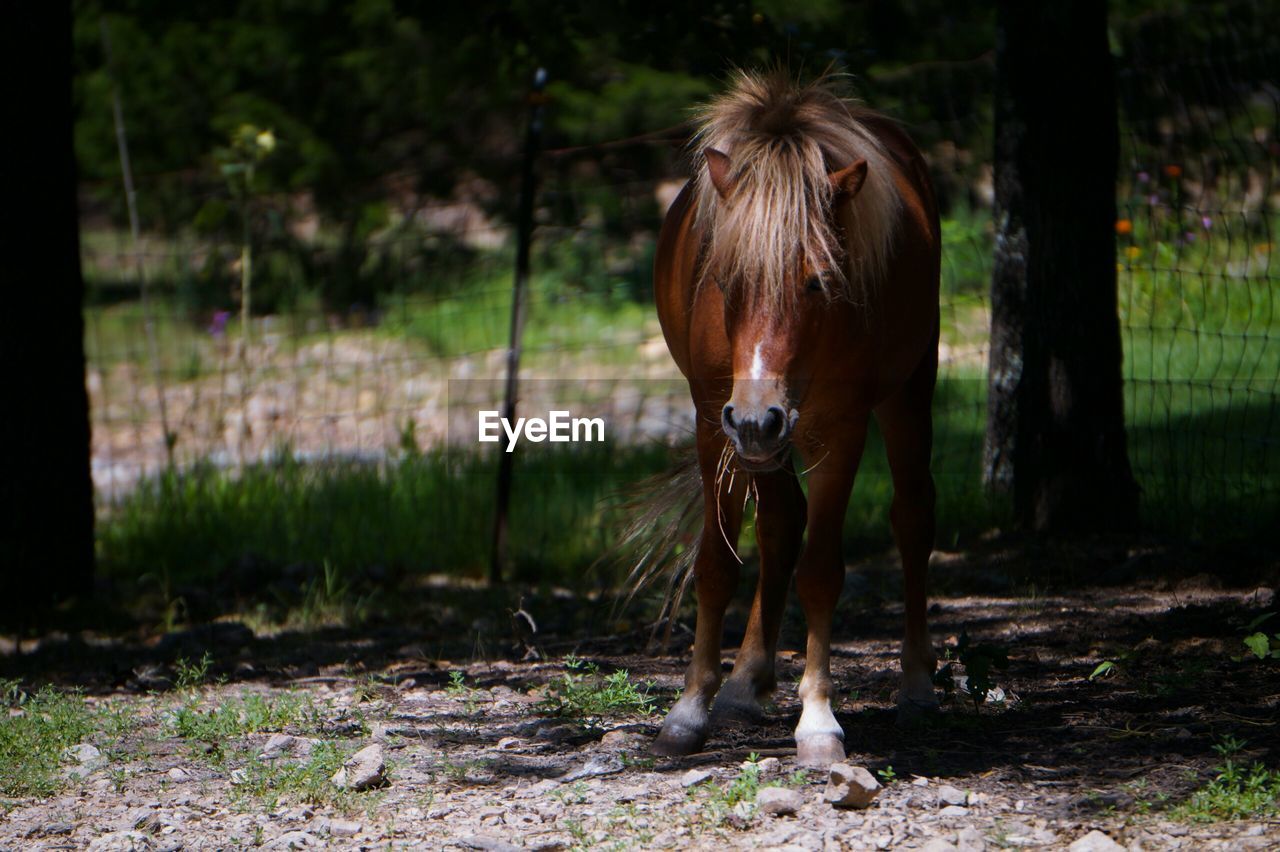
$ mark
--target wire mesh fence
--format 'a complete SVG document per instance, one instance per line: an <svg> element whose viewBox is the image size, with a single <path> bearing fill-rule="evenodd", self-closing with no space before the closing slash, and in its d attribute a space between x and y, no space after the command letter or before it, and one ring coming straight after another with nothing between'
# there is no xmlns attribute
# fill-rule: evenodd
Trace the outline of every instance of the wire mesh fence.
<svg viewBox="0 0 1280 852"><path fill-rule="evenodd" d="M454 197L442 201L395 190L382 223L357 234L328 234L301 198L262 198L253 209L254 301L260 312L244 330L236 317L242 244L223 230L132 244L105 220L86 221L82 255L91 299L86 311L95 485L105 508L173 464L235 468L270 459L382 461L454 444L473 444L476 409L500 393L511 304L511 230L498 212L516 205L482 180L459 180ZM1265 15L1275 4L1260 1L1130 17L1113 29L1121 99L1122 153L1117 239L1130 453L1153 521L1185 529L1189 519L1207 525L1211 507L1274 506L1280 480L1277 441L1280 340L1273 228L1280 205L1277 177L1280 44ZM522 407L541 412L556 406L612 423L610 439L633 445L679 442L691 433L692 410L650 305L650 271L658 226L684 175L678 131L542 154L528 320L524 336ZM908 68L856 81L872 105L902 118L930 162L944 212L941 362L935 461L941 492L961 510L980 498L992 229L991 95L995 61L988 54ZM154 295L150 318L137 299L135 261L141 259ZM884 467L865 466L860 492L888 493Z"/></svg>

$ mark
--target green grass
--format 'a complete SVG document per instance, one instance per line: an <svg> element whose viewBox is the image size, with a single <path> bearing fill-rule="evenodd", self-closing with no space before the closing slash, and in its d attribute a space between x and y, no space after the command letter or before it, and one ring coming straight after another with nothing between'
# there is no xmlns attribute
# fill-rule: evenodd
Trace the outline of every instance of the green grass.
<svg viewBox="0 0 1280 852"><path fill-rule="evenodd" d="M459 452L433 452L383 465L340 464L313 466L289 460L253 466L236 475L210 468L165 476L144 486L105 512L99 531L99 553L104 569L118 576L135 576L139 570L163 574L174 580L209 580L246 554L274 565L328 564L340 571L376 564L417 572L480 576L488 565L497 458ZM579 575L597 559L608 543L607 498L626 484L665 467L668 453L661 447L626 449L591 443L568 451L521 454L516 463L511 520L511 553L518 575L551 570L549 578ZM344 597L334 574L327 573L320 599Z"/></svg>
<svg viewBox="0 0 1280 852"><path fill-rule="evenodd" d="M237 780L233 788L233 800L244 810L255 804L265 812L275 811L281 802L332 805L343 811L353 811L359 798L370 794L340 789L331 782L332 777L341 767L355 747L340 743L324 741L315 744L309 756L304 760L293 762L286 760L264 760L250 754L237 774Z"/></svg>
<svg viewBox="0 0 1280 852"><path fill-rule="evenodd" d="M702 784L689 789L689 798L700 801L712 823L717 824L721 822L740 805L746 805L754 816L756 799L761 790L771 787L803 787L807 781L807 772L803 769L795 772L785 778L779 778L766 781L761 774L759 754L752 753L741 766L737 775L725 784L714 783Z"/></svg>
<svg viewBox="0 0 1280 852"><path fill-rule="evenodd" d="M1280 770L1272 770L1257 762L1246 766L1228 759L1219 767L1215 778L1196 791L1188 800L1172 809L1171 814L1175 819L1202 823L1244 819L1272 817L1280 813Z"/></svg>
<svg viewBox="0 0 1280 852"><path fill-rule="evenodd" d="M134 728L134 716L114 706L90 707L79 693L65 693L46 685L35 692L25 692L16 681L1 681L0 688L4 715L0 720L0 794L15 797L45 797L58 792L64 785L63 767L73 763L63 754L67 748L82 743L93 742L102 747L104 760L108 758L113 747Z"/></svg>
<svg viewBox="0 0 1280 852"><path fill-rule="evenodd" d="M554 715L573 718L586 727L597 727L604 721L614 716L632 714L649 715L656 709L656 700L651 694L654 682L633 683L627 670L620 670L608 675L602 675L597 665L571 656L564 660L566 672L548 685L546 696L541 705L542 709Z"/></svg>
<svg viewBox="0 0 1280 852"><path fill-rule="evenodd" d="M189 743L197 753L220 763L235 746L237 739L253 733L290 731L309 734L318 730L321 722L320 712L309 695L302 693L287 693L269 696L245 691L239 698L224 699L213 705L207 705L198 691L187 692L180 704L167 716L166 733Z"/></svg>
<svg viewBox="0 0 1280 852"><path fill-rule="evenodd" d="M610 289L603 292L577 292L566 290L558 273L534 274L530 283L525 327L522 342L526 355L525 366L534 369L563 361L564 352L592 352L592 359L623 363L634 357L634 346L661 333L650 303L633 301L625 290ZM386 301L387 314L380 330L385 334L419 343L430 357L448 358L505 348L508 343L512 295L511 273L506 269L487 276L476 276L465 290L443 295L389 297Z"/></svg>

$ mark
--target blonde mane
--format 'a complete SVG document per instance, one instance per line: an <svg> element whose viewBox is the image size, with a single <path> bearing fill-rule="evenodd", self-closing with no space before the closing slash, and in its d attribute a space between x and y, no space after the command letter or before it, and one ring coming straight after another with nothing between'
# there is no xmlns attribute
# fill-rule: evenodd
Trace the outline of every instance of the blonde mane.
<svg viewBox="0 0 1280 852"><path fill-rule="evenodd" d="M860 117L869 113L837 93L831 76L801 86L782 70L767 73L737 72L731 89L701 109L692 146L696 164L694 190L696 222L704 237L701 283L711 279L727 291L744 286L751 301L779 309L793 304L799 288L787 279L802 265L820 272L830 295L858 301L885 274L902 202L894 182L890 157ZM832 221L833 192L827 175L865 158L868 166L865 182L851 204L853 219L842 246ZM731 193L722 200L709 176L705 154L711 148L729 156Z"/></svg>

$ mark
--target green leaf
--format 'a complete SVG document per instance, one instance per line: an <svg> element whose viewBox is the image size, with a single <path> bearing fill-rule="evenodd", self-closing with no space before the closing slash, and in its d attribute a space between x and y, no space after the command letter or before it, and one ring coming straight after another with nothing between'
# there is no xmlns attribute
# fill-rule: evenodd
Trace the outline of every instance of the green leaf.
<svg viewBox="0 0 1280 852"><path fill-rule="evenodd" d="M1257 632L1243 639L1243 643L1252 651L1257 658L1264 659L1268 657L1271 652L1269 638L1263 633Z"/></svg>
<svg viewBox="0 0 1280 852"><path fill-rule="evenodd" d="M1261 615L1252 620L1245 628L1245 631L1254 631L1262 624L1277 614L1274 612L1269 612Z"/></svg>
<svg viewBox="0 0 1280 852"><path fill-rule="evenodd" d="M1091 681L1097 678L1109 674L1115 670L1115 663L1112 661L1103 661L1093 670L1088 679Z"/></svg>

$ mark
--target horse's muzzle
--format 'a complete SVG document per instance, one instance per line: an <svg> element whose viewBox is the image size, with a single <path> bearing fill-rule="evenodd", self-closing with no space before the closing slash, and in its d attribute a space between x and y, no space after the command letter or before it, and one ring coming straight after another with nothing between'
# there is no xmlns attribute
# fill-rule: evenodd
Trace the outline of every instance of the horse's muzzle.
<svg viewBox="0 0 1280 852"><path fill-rule="evenodd" d="M732 404L726 404L722 410L722 429L731 441L738 455L745 462L765 465L775 461L787 445L799 415L794 409L789 413L779 406L773 404L762 411L741 411Z"/></svg>

